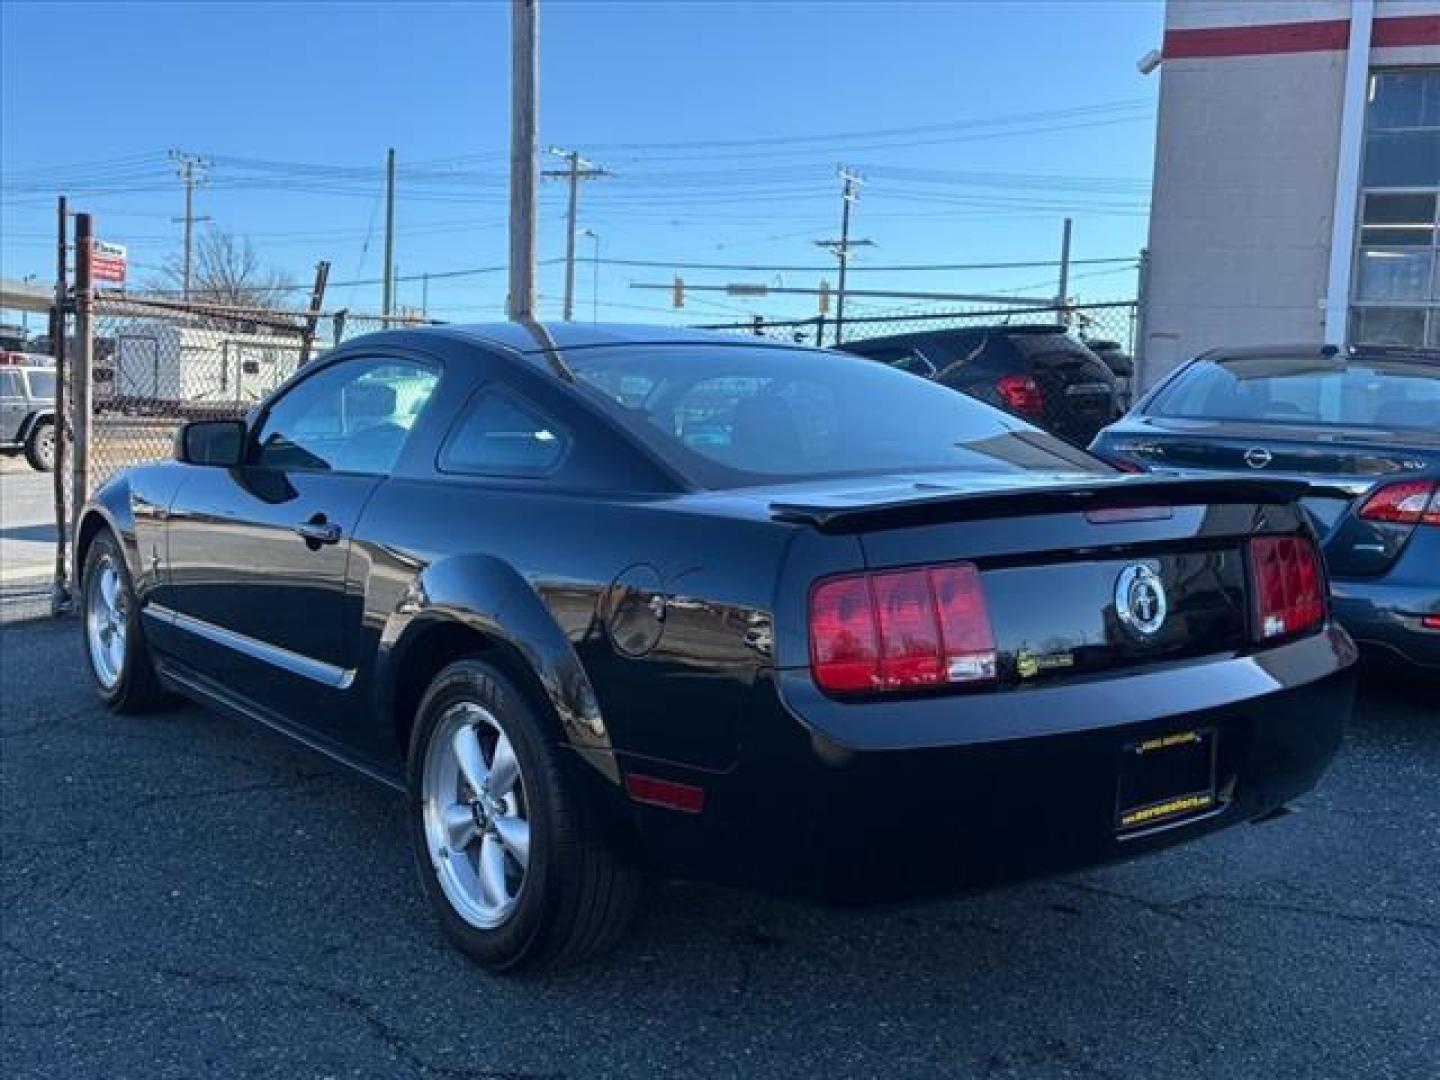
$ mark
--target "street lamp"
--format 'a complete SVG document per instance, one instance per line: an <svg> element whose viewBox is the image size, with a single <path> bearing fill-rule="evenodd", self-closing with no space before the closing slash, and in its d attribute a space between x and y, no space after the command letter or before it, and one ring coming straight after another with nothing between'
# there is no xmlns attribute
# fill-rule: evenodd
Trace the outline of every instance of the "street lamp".
<svg viewBox="0 0 1440 1080"><path fill-rule="evenodd" d="M594 245L594 253L592 259L592 322L598 322L599 292L600 240L599 235L589 228L583 230L582 235L592 240Z"/></svg>
<svg viewBox="0 0 1440 1080"><path fill-rule="evenodd" d="M22 335L28 340L28 308L21 308ZM27 284L38 279L38 274L33 273L25 275L21 280L23 284Z"/></svg>

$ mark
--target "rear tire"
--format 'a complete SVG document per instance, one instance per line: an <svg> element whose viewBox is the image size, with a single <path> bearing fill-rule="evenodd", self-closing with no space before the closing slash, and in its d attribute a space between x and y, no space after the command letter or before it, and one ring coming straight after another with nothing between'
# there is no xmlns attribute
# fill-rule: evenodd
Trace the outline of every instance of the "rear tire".
<svg viewBox="0 0 1440 1080"><path fill-rule="evenodd" d="M164 703L165 695L156 676L142 628L139 607L125 560L114 534L107 529L96 535L87 552L81 582L81 623L82 645L91 679L102 702L113 712L129 714L153 711Z"/></svg>
<svg viewBox="0 0 1440 1080"><path fill-rule="evenodd" d="M479 660L461 660L446 667L433 680L418 709L408 754L409 824L418 874L447 939L482 966L496 973L571 963L611 948L625 932L639 897L640 876L597 837L564 774L566 763L543 724L539 710L500 669Z"/></svg>
<svg viewBox="0 0 1440 1080"><path fill-rule="evenodd" d="M24 451L28 463L35 471L48 472L53 471L55 456L55 426L52 420L39 420L32 428L26 440Z"/></svg>

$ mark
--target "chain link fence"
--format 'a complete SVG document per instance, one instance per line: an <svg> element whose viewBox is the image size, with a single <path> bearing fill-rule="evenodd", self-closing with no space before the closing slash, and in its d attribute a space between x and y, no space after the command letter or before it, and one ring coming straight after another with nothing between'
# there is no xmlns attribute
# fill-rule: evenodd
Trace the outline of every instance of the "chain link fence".
<svg viewBox="0 0 1440 1080"><path fill-rule="evenodd" d="M696 328L754 334L812 345L833 346L862 339L923 332L991 326L1048 324L1067 327L1088 343L1114 342L1126 355L1133 355L1137 336L1138 302L1131 299L1093 303L1061 305L1050 303L983 304L903 312L848 314L839 330L833 318L822 316L791 320L768 321L758 317L749 321L701 325Z"/></svg>
<svg viewBox="0 0 1440 1080"><path fill-rule="evenodd" d="M273 310L249 310L102 295L95 301L89 481L94 488L125 467L171 455L175 431L187 420L242 417L302 365L354 336L404 324L404 320L345 312L319 313Z"/></svg>
<svg viewBox="0 0 1440 1080"><path fill-rule="evenodd" d="M377 316L346 311L321 312L238 308L100 292L92 304L91 409L87 483L91 492L126 467L171 456L176 430L188 420L242 417L303 364L345 341L367 333L417 322L414 318ZM54 581L54 568L28 559L25 566L0 567L0 622L47 615L74 581L76 569L69 566L68 581ZM88 494L75 492L73 474L77 359L74 319L67 319L65 445L62 451L53 520L71 522ZM33 502L39 477L16 465L3 482ZM35 533L49 530L60 544L58 528L32 525Z"/></svg>

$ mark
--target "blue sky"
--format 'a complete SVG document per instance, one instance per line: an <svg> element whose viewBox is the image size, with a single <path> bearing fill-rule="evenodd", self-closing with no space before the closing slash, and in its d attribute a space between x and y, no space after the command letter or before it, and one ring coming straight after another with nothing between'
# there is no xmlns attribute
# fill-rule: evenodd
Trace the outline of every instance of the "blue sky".
<svg viewBox="0 0 1440 1080"><path fill-rule="evenodd" d="M678 262L801 267L797 270L683 269L687 284L763 283L815 287L829 258L812 241L837 234L840 199L836 165L845 162L866 176L852 232L876 243L855 266L1054 260L1063 216L1075 217L1075 258L1132 257L1144 243L1158 80L1138 75L1134 61L1160 41L1162 6L1143 0L1114 3L621 3L541 0L541 144L578 148L615 175L583 186L580 223L600 235L602 259L653 261L656 267L600 265L601 318L684 321L812 314L812 299L745 299L692 292L684 312L668 311L669 294L630 289L632 281L668 282ZM53 196L62 192L97 215L99 235L127 245L141 283L179 246L183 191L165 154L174 147L214 159L197 206L218 228L250 237L261 258L306 282L318 258L332 260L332 282L375 280L381 271L383 155L393 145L399 162L397 265L403 278L431 272L431 314L472 321L502 315L506 275L455 273L504 263L509 80L508 3L39 4L6 0L0 8L4 53L0 71L0 268L7 277L52 273ZM869 270L851 276L856 288L1053 293L1053 269L912 272ZM539 243L541 312L558 315L562 281L564 185L543 185ZM1131 296L1134 272L1121 263L1077 267L1074 292L1093 300ZM329 304L378 309L379 284L339 285ZM578 269L577 317L591 317L591 266ZM901 300L856 301L855 312L901 309ZM421 282L401 281L400 303L419 305ZM65 87L57 99L55 45L62 42Z"/></svg>

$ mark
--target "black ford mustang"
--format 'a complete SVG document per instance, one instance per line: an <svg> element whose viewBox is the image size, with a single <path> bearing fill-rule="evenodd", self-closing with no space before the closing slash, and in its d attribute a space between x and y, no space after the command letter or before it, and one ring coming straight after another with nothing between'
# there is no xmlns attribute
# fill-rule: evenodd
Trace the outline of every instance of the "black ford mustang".
<svg viewBox="0 0 1440 1080"><path fill-rule="evenodd" d="M618 937L646 869L852 902L952 892L1136 855L1277 811L1316 782L1334 753L1352 698L1353 643L1328 617L1324 572L1291 481L1128 476L1011 416L924 380L848 355L668 330L517 325L382 333L350 343L297 373L248 419L190 423L177 436L176 461L131 468L100 489L78 524L85 653L100 695L114 710L142 710L170 690L279 729L405 792L420 879L447 932L464 951L496 970L578 957Z"/></svg>

